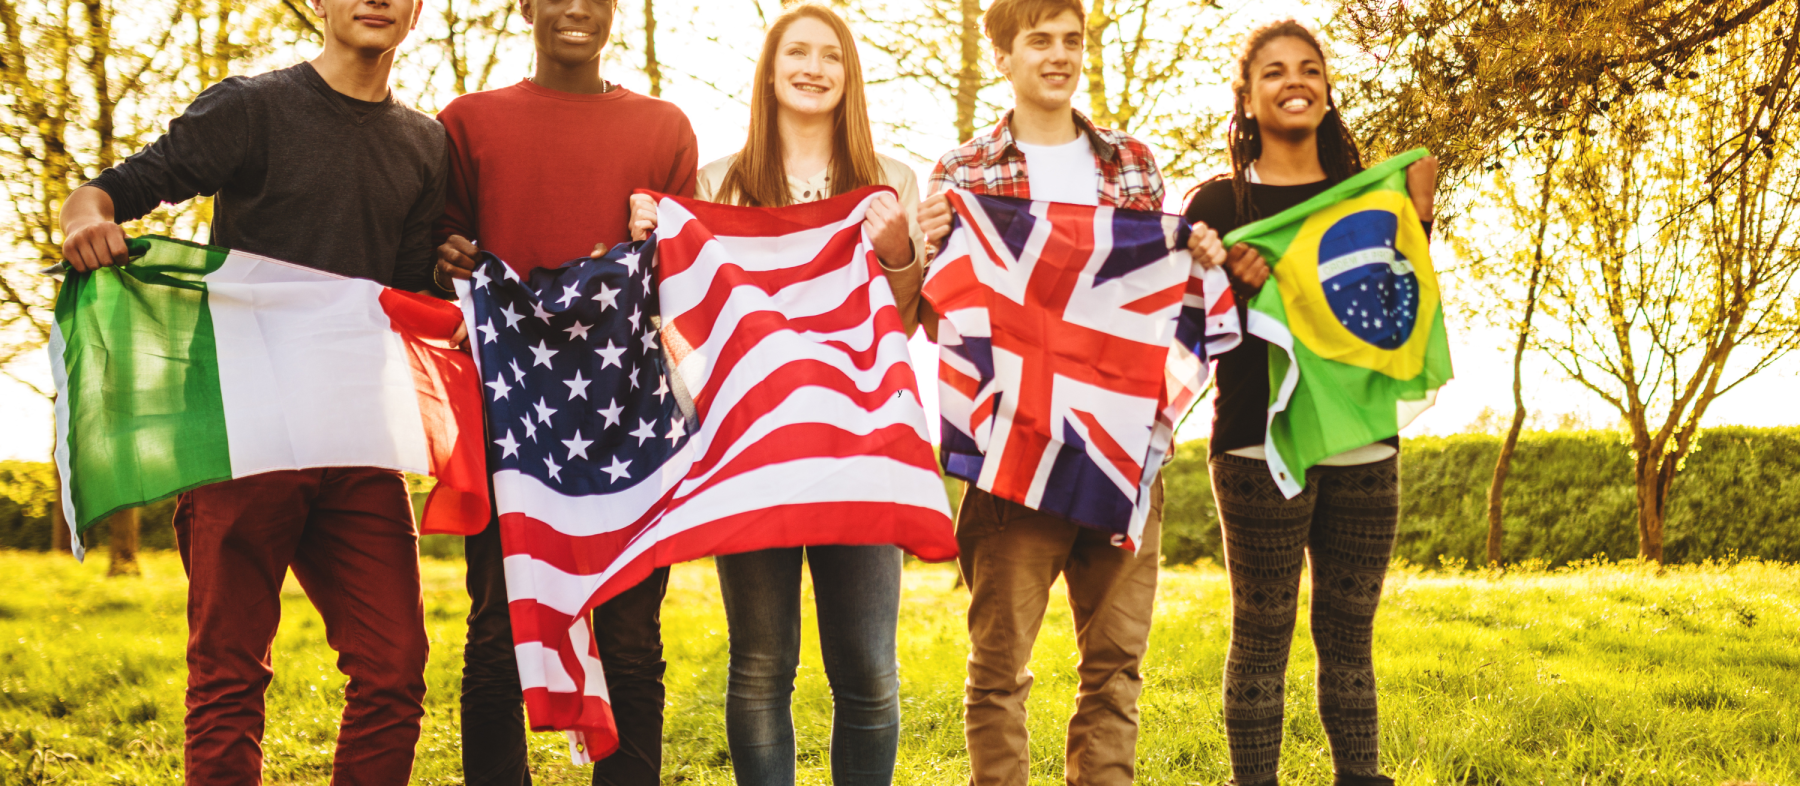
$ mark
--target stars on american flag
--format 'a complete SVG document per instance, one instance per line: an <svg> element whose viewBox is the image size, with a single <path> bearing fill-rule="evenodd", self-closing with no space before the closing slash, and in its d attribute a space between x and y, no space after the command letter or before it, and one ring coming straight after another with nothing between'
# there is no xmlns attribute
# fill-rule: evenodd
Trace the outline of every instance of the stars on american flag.
<svg viewBox="0 0 1800 786"><path fill-rule="evenodd" d="M564 384L569 387L571 400L575 398L586 398L586 388L592 382L582 378L580 370L578 368L574 378L568 380L564 380Z"/></svg>
<svg viewBox="0 0 1800 786"><path fill-rule="evenodd" d="M688 441L690 427L676 406L656 324L644 316L657 313L649 266L623 246L602 257L518 277L497 259L485 255L475 274L471 324L480 324L478 349L492 434L490 467L524 473L565 494L578 495L618 492L649 476Z"/></svg>
<svg viewBox="0 0 1800 786"><path fill-rule="evenodd" d="M610 337L607 342L607 346L596 350L596 352L603 360L602 368L613 366L623 368L620 358L626 350L625 348L616 347Z"/></svg>

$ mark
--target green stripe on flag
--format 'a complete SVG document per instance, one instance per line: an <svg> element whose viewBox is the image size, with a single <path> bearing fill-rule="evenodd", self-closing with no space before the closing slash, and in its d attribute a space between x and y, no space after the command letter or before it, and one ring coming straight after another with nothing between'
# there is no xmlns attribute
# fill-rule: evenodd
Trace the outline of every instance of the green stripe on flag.
<svg viewBox="0 0 1800 786"><path fill-rule="evenodd" d="M1270 261L1283 255L1304 219L1324 208L1366 191L1375 185L1405 192L1404 169L1429 154L1427 148L1416 148L1380 163L1353 176L1296 206L1275 215L1238 228L1227 234L1220 243L1227 248L1245 241L1256 247ZM1403 173L1396 182L1382 183L1396 173Z"/></svg>
<svg viewBox="0 0 1800 786"><path fill-rule="evenodd" d="M161 238L136 238L128 243L133 262L125 266L69 275L57 297L55 315L63 343L64 396L67 404L68 494L73 504L74 522L80 532L112 512L158 500L198 486L232 477L213 326L203 277L225 263L226 250Z"/></svg>

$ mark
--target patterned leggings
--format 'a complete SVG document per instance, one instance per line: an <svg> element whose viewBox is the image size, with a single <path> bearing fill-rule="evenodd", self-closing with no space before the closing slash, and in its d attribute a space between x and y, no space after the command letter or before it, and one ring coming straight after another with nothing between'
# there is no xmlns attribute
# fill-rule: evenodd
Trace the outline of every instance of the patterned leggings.
<svg viewBox="0 0 1800 786"><path fill-rule="evenodd" d="M1276 785L1282 741L1286 670L1294 631L1302 563L1310 555L1312 570L1311 629L1317 653L1317 704L1334 760L1337 785L1392 784L1380 774L1376 689L1372 661L1372 627L1396 533L1400 491L1398 457L1358 466L1312 468L1304 492L1286 500L1271 478L1267 462L1225 454L1211 458L1211 479L1222 523L1233 605L1230 647L1224 675L1224 718L1235 781L1240 786Z"/></svg>

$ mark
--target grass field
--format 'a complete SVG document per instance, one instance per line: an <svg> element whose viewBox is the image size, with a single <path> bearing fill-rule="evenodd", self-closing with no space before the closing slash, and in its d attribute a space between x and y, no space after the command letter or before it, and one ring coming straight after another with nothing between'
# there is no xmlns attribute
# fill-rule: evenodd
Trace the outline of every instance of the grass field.
<svg viewBox="0 0 1800 786"><path fill-rule="evenodd" d="M1632 564L1498 575L1396 569L1390 579L1377 634L1385 766L1403 784L1717 784L1735 780L1800 786L1800 567L1754 563L1671 569L1663 575ZM0 551L0 783L174 783L180 782L185 586L178 561L167 552L149 555L143 578L103 579L104 555L81 566L64 557ZM1138 780L1148 784L1222 784L1229 779L1217 694L1228 634L1227 587L1218 568L1169 569L1163 576L1142 709ZM900 643L904 724L897 783L950 784L967 778L960 719L965 597L947 566L918 565L907 571ZM730 784L722 715L727 651L724 621L710 563L678 566L664 611L670 668L665 782ZM266 746L269 783L326 783L343 685L316 614L290 581L276 654ZM458 562L427 560L425 601L432 639L426 721L414 778L420 784L460 784L457 699L465 599ZM1032 706L1034 783L1061 783L1062 726L1074 702L1073 644L1067 607L1054 603L1032 667L1039 677ZM1284 783L1330 784L1330 765L1313 706L1311 647L1302 632L1291 671ZM796 700L802 783L826 783L830 705L811 620ZM585 783L585 771L568 765L561 735L539 734L532 739L539 783Z"/></svg>

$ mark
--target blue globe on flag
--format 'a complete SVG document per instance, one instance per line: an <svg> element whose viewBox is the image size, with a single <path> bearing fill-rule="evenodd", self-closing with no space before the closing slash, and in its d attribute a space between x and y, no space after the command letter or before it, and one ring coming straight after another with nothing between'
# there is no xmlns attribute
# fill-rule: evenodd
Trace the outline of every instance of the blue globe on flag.
<svg viewBox="0 0 1800 786"><path fill-rule="evenodd" d="M1384 349L1396 349L1406 343L1416 323L1420 304L1419 283L1411 262L1395 248L1397 217L1392 211L1366 210L1345 216L1333 224L1320 239L1318 277L1333 314L1346 329L1364 341Z"/></svg>

